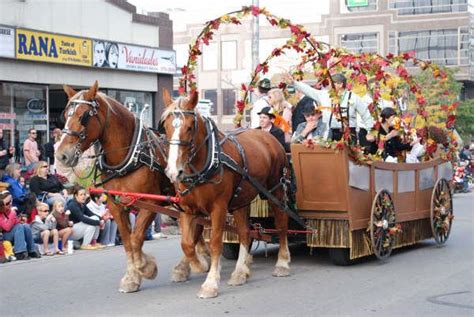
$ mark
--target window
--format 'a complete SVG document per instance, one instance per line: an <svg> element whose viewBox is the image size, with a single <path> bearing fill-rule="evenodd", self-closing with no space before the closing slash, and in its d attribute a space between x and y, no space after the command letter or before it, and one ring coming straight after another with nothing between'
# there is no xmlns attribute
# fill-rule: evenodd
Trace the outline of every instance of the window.
<svg viewBox="0 0 474 317"><path fill-rule="evenodd" d="M175 43L174 48L176 52L176 61L177 71L180 75L181 73L181 68L185 65L186 65L188 58L188 53L189 45L187 44L176 44Z"/></svg>
<svg viewBox="0 0 474 317"><path fill-rule="evenodd" d="M378 48L378 38L377 33L356 33L350 34L340 35L339 41L341 46L342 46L353 52L360 54L363 53L376 53Z"/></svg>
<svg viewBox="0 0 474 317"><path fill-rule="evenodd" d="M345 4L348 11L351 12L359 12L372 11L376 11L377 9L377 0L368 0L364 1L356 0L345 0ZM367 5L364 4L366 3Z"/></svg>
<svg viewBox="0 0 474 317"><path fill-rule="evenodd" d="M223 41L221 43L222 69L227 70L232 70L237 68L237 41Z"/></svg>
<svg viewBox="0 0 474 317"><path fill-rule="evenodd" d="M213 42L214 43L209 43L209 45L203 45L202 50L202 69L205 70L217 70L218 62L218 54L217 47L218 47L217 43Z"/></svg>
<svg viewBox="0 0 474 317"><path fill-rule="evenodd" d="M442 65L458 65L458 44L460 49L460 56L459 65L469 65L469 32L467 28L460 28L459 31L456 29L434 30L422 31L402 32L398 33L398 37L395 38L395 44L393 48L397 48L397 53L415 51L418 59L431 60L436 63ZM458 37L461 41L458 43Z"/></svg>
<svg viewBox="0 0 474 317"><path fill-rule="evenodd" d="M222 90L223 94L223 115L231 115L235 114L235 110L236 96L236 91L233 89L224 89Z"/></svg>
<svg viewBox="0 0 474 317"><path fill-rule="evenodd" d="M152 93L148 92L126 91L108 89L107 94L121 103L125 106L138 117L139 117L143 109L145 104L147 104L150 106L147 111L144 115L144 121L149 127L153 127L153 115L152 111L153 105L153 98Z"/></svg>
<svg viewBox="0 0 474 317"><path fill-rule="evenodd" d="M428 14L442 13L449 12L464 12L468 10L467 5L467 0L390 0L389 4L389 8L393 9L397 9L399 15L405 15Z"/></svg>
<svg viewBox="0 0 474 317"><path fill-rule="evenodd" d="M217 90L213 89L211 90L203 90L203 92L202 94L204 99L209 99L213 104L213 106L211 110L211 114L213 115L217 115Z"/></svg>

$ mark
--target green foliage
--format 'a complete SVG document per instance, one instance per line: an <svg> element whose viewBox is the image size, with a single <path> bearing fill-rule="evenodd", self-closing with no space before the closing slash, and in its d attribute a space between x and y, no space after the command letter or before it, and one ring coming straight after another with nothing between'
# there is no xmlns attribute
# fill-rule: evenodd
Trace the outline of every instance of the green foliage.
<svg viewBox="0 0 474 317"><path fill-rule="evenodd" d="M457 101L457 99L461 91L462 83L455 80L454 75L459 70L444 67L440 67L440 70L444 71L447 75L446 79L440 81L434 78L433 73L428 71L423 71L419 73L416 77L416 82L420 85L428 106L441 105L449 105Z"/></svg>
<svg viewBox="0 0 474 317"><path fill-rule="evenodd" d="M465 142L470 142L470 140L474 139L474 99L469 99L461 103L457 111L457 116L455 125L457 130Z"/></svg>

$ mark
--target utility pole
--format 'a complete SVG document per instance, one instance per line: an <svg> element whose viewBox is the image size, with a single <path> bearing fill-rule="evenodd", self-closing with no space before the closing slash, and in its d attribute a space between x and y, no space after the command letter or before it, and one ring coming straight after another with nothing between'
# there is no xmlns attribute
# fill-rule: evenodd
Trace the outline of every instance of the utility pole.
<svg viewBox="0 0 474 317"><path fill-rule="evenodd" d="M253 18L252 29L252 67L251 72L256 69L256 68L259 63L259 16L254 16ZM259 0L252 0L252 5L258 7L259 7ZM251 95L250 102L253 103L255 102L255 96L253 92Z"/></svg>

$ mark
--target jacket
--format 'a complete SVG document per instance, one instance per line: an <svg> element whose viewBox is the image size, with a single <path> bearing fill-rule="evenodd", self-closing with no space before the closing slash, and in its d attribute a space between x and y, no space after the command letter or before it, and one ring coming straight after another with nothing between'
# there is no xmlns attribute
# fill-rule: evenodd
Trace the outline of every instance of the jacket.
<svg viewBox="0 0 474 317"><path fill-rule="evenodd" d="M12 230L12 229L16 224L20 223L20 221L16 214L15 210L10 210L6 216L4 213L0 213L0 227L4 232L8 232Z"/></svg>
<svg viewBox="0 0 474 317"><path fill-rule="evenodd" d="M319 137L323 137L326 129L326 124L321 121L323 120L319 119L317 124L315 128L306 136L301 135L306 126L307 122L304 122L298 125L298 126L292 137L292 143L301 143L306 139L309 137L312 139L319 136Z"/></svg>
<svg viewBox="0 0 474 317"><path fill-rule="evenodd" d="M64 229L69 227L69 217L65 212L61 213L60 213L57 211L53 211L52 214L55 218L57 223L57 229L60 230Z"/></svg>
<svg viewBox="0 0 474 317"><path fill-rule="evenodd" d="M37 215L31 224L31 231L34 238L36 238L40 237L42 231L56 229L57 223L56 221L51 221L50 219L46 220L42 220L39 215Z"/></svg>
<svg viewBox="0 0 474 317"><path fill-rule="evenodd" d="M101 221L93 219L88 218L96 215L90 211L88 207L84 204L80 204L77 200L73 198L67 203L66 208L70 210L71 212L71 216L70 214L69 219L75 223L79 223L82 222L86 224L94 226L99 226Z"/></svg>
<svg viewBox="0 0 474 317"><path fill-rule="evenodd" d="M0 141L0 151L6 150L7 153L5 155L1 156L0 157L0 169L5 169L8 164L9 164L9 159L13 156L9 153L9 149L5 144L5 142L3 138L1 138Z"/></svg>
<svg viewBox="0 0 474 317"><path fill-rule="evenodd" d="M2 178L1 181L10 184L10 185L7 190L11 193L13 200L13 206L14 206L18 207L24 203L26 196L26 188L21 185L18 181L9 175L5 174Z"/></svg>
<svg viewBox="0 0 474 317"><path fill-rule="evenodd" d="M57 193L61 192L64 188L60 181L54 176L53 175L49 175L48 174L47 179L41 178L43 177L35 176L31 177L30 182L30 190L36 194L36 196L41 195L45 192L52 193Z"/></svg>

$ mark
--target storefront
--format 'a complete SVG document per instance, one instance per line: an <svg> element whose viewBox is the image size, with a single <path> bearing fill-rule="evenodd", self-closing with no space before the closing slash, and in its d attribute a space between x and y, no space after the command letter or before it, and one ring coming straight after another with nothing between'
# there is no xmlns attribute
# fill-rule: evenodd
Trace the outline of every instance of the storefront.
<svg viewBox="0 0 474 317"><path fill-rule="evenodd" d="M8 146L12 145L16 147L17 153L21 154L21 147L31 127L38 131L37 141L41 147L48 141L54 128L64 128L60 116L67 102L67 98L62 87L64 83L77 90L88 89L97 79L100 91L116 99L138 116L146 104L151 105L145 117L148 126L154 126L158 115L162 88L172 89L172 74L176 73L175 54L171 41L165 50L161 47L165 39L172 39L172 28L160 28L160 23L169 26L170 22L167 15L156 17L136 14L134 7L119 1L97 1L96 9L115 17L115 21L94 20L94 16L78 17L84 26L95 22L95 31L83 26L84 32L78 34L77 29L60 28L61 32L53 25L35 24L34 19L27 19L36 9L32 3L15 3L5 9L12 11L12 17L18 17L18 9L24 15L21 21L12 18L7 25L0 25L0 127L4 132L4 139ZM109 29L112 22L116 26L118 22L122 30L115 32L96 32L102 28ZM60 4L63 10L68 11L74 4L67 2ZM95 33L103 33L103 38L96 38ZM47 6L42 13L49 15ZM86 7L88 2L81 2L81 6Z"/></svg>

